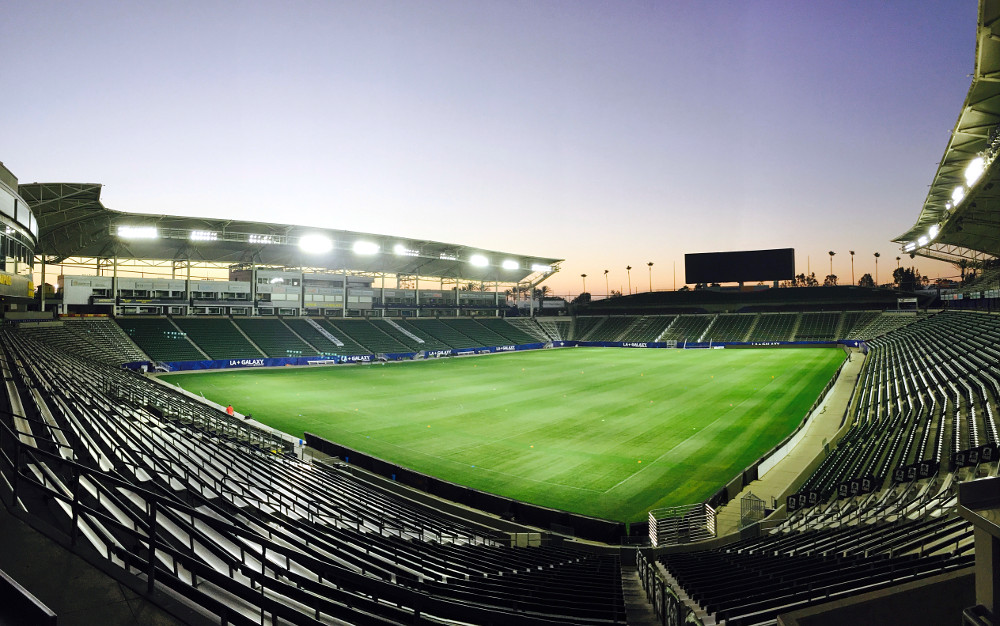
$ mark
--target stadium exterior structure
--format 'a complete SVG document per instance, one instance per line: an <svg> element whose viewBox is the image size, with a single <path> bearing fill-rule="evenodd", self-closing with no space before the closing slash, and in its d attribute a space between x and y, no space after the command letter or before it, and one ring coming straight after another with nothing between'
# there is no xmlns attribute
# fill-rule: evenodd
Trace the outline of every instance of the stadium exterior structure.
<svg viewBox="0 0 1000 626"><path fill-rule="evenodd" d="M490 310L497 315L505 289L528 292L559 269L560 259L509 253L456 244L306 226L119 212L104 207L100 199L101 185L78 183L35 183L18 185L8 176L37 231L37 246L31 245L43 284L48 267L58 265L62 291L71 299L53 302L44 289L40 295L42 308L56 307L60 312L207 314L249 315L283 313L339 316L366 315L377 292L382 302L391 302L399 313L419 316L424 308L445 310L458 315L471 310ZM212 273L229 281L197 281L198 276ZM65 275L67 268L79 273L72 277Z"/></svg>

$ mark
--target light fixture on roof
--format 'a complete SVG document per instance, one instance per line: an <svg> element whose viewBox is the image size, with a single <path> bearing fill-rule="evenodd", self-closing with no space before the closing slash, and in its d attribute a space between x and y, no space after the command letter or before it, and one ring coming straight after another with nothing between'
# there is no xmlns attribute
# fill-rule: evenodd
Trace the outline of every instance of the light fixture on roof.
<svg viewBox="0 0 1000 626"><path fill-rule="evenodd" d="M191 230L189 238L193 241L214 241L218 240L218 234L217 232L201 230Z"/></svg>
<svg viewBox="0 0 1000 626"><path fill-rule="evenodd" d="M407 248L403 243L396 243L393 249L394 253L398 256L418 256L420 252Z"/></svg>
<svg viewBox="0 0 1000 626"><path fill-rule="evenodd" d="M921 247L926 245L929 241L929 239L927 235L923 235L918 238L918 242L917 242Z"/></svg>
<svg viewBox="0 0 1000 626"><path fill-rule="evenodd" d="M489 265L489 261L487 257L481 254L472 254L469 259L470 264L477 267L485 267Z"/></svg>
<svg viewBox="0 0 1000 626"><path fill-rule="evenodd" d="M447 253L443 252L439 255L439 260L453 261L457 260L457 256L451 253Z"/></svg>
<svg viewBox="0 0 1000 626"><path fill-rule="evenodd" d="M249 243L254 244L273 244L275 241L273 235L253 234L249 234Z"/></svg>
<svg viewBox="0 0 1000 626"><path fill-rule="evenodd" d="M968 164L964 172L964 176L967 186L971 188L981 177L985 170L985 160L981 157L976 157Z"/></svg>
<svg viewBox="0 0 1000 626"><path fill-rule="evenodd" d="M372 255L378 253L380 249L379 245L371 241L359 240L353 244L352 249L355 254L362 255Z"/></svg>
<svg viewBox="0 0 1000 626"><path fill-rule="evenodd" d="M929 227L928 236L930 240L935 239L939 232L940 228L938 224L934 224Z"/></svg>
<svg viewBox="0 0 1000 626"><path fill-rule="evenodd" d="M333 243L327 236L317 233L302 235L299 240L299 244L300 249L307 253L318 254L329 252L333 247Z"/></svg>
<svg viewBox="0 0 1000 626"><path fill-rule="evenodd" d="M966 194L966 190L964 186L960 185L955 187L951 195L954 207L961 203L964 198Z"/></svg>
<svg viewBox="0 0 1000 626"><path fill-rule="evenodd" d="M916 243L912 242L911 242L907 244L903 247L904 252L912 252L916 247Z"/></svg>
<svg viewBox="0 0 1000 626"><path fill-rule="evenodd" d="M154 239L158 238L158 229L154 226L140 226L120 225L116 228L118 237L130 239Z"/></svg>
<svg viewBox="0 0 1000 626"><path fill-rule="evenodd" d="M532 264L530 269L534 272L541 272L546 273L551 271L551 266L542 264Z"/></svg>
<svg viewBox="0 0 1000 626"><path fill-rule="evenodd" d="M502 262L501 267L506 270L515 270L519 269L519 265L517 261L511 259L507 259Z"/></svg>

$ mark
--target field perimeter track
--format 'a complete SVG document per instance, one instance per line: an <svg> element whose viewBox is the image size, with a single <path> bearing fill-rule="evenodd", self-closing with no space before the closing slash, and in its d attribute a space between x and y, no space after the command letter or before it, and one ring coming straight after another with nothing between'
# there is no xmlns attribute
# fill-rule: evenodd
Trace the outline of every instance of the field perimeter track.
<svg viewBox="0 0 1000 626"><path fill-rule="evenodd" d="M641 522L650 508L703 501L795 429L846 356L840 349L669 350L574 348L395 364L227 371L167 376L165 380L207 397L295 436L308 431L347 446L443 479L536 504L619 521Z"/></svg>

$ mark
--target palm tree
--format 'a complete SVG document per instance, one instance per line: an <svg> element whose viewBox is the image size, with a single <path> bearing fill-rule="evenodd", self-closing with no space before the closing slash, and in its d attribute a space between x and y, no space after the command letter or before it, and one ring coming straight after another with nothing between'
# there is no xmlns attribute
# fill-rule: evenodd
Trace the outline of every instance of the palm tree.
<svg viewBox="0 0 1000 626"><path fill-rule="evenodd" d="M626 267L627 275L628 273L628 278L629 294L631 294L631 288L630 273L631 267L630 265Z"/></svg>
<svg viewBox="0 0 1000 626"><path fill-rule="evenodd" d="M836 252L832 251L829 251L828 253L830 257L830 275L833 275L833 266L832 268L833 257L835 256Z"/></svg>
<svg viewBox="0 0 1000 626"><path fill-rule="evenodd" d="M649 291L651 292L653 291L652 286L651 269L654 264L653 262L649 262L647 263L649 270Z"/></svg>
<svg viewBox="0 0 1000 626"><path fill-rule="evenodd" d="M851 284L853 285L855 284L854 265L854 259L855 251L851 250L849 252L850 256L851 254L851 259L852 277Z"/></svg>
<svg viewBox="0 0 1000 626"><path fill-rule="evenodd" d="M608 280L609 269L605 269L604 271L604 275L606 282L606 296L604 297L610 297L610 290Z"/></svg>
<svg viewBox="0 0 1000 626"><path fill-rule="evenodd" d="M897 269L899 269L900 265L901 257L897 256L896 258L897 264Z"/></svg>
<svg viewBox="0 0 1000 626"><path fill-rule="evenodd" d="M878 277L878 260L880 256L880 253L876 252L874 253L875 263L875 286L877 287L879 286Z"/></svg>
<svg viewBox="0 0 1000 626"><path fill-rule="evenodd" d="M581 274L581 276L583 283L583 292L581 293L586 293L586 280L587 274L583 273L585 274Z"/></svg>

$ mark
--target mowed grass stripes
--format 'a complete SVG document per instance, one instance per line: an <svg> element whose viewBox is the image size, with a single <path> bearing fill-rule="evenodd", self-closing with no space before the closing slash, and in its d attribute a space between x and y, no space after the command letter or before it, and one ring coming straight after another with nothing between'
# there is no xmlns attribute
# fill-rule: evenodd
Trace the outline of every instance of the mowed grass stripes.
<svg viewBox="0 0 1000 626"><path fill-rule="evenodd" d="M412 469L475 488L545 506L620 521L642 521L649 509L702 501L793 431L845 357L840 349L665 350L575 348L378 365L244 370L172 375L165 379L287 432L299 436L306 431Z"/></svg>

